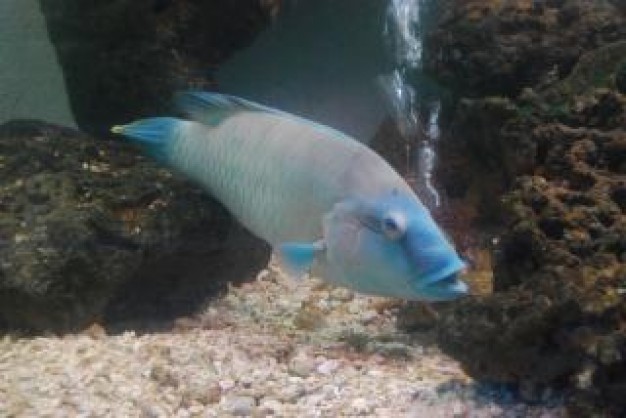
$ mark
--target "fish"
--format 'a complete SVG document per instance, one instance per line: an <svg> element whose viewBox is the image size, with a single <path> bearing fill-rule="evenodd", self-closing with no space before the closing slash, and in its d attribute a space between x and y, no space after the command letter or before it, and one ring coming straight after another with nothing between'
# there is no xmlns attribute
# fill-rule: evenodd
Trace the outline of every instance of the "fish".
<svg viewBox="0 0 626 418"><path fill-rule="evenodd" d="M410 186L381 156L355 139L335 129L295 115L238 97L212 92L188 91L175 94L175 102L183 117L162 116L152 117L113 127L111 131L139 145L147 154L200 185L223 204L237 220L255 235L268 242L283 266L293 277L318 276L335 285L349 288L359 293L428 302L452 300L468 294L468 285L459 277L466 265Z"/></svg>

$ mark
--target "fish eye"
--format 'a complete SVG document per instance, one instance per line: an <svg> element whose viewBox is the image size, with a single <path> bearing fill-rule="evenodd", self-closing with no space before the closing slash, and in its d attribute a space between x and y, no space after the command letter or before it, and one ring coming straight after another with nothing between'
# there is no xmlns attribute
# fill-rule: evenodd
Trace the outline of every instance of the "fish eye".
<svg viewBox="0 0 626 418"><path fill-rule="evenodd" d="M386 237L392 240L396 240L403 236L406 230L406 222L405 217L401 214L396 212L392 212L385 215L382 219L381 224L381 228Z"/></svg>

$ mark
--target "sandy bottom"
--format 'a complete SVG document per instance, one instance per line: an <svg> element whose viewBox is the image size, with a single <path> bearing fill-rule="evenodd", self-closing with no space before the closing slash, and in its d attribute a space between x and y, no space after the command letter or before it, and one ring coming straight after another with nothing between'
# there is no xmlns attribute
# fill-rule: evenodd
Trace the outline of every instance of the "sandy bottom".
<svg viewBox="0 0 626 418"><path fill-rule="evenodd" d="M314 279L296 283L271 268L262 272L255 282L230 289L227 295L211 302L204 312L193 318L182 318L167 332L139 334L131 331L109 336L97 323L82 334L59 337L17 338L8 336L0 340L0 416L169 417L226 417L230 416L277 417L326 417L349 416L398 417L563 417L566 413L550 393L541 405L526 405L504 388L476 383L464 373L456 362L439 352L428 334L408 335L396 330L394 315L398 303L387 299L358 296L347 290L329 287Z"/></svg>

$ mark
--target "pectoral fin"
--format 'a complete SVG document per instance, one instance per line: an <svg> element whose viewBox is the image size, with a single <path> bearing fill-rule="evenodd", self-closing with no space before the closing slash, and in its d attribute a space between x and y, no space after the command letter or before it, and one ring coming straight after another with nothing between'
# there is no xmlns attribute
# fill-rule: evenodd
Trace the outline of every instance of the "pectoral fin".
<svg viewBox="0 0 626 418"><path fill-rule="evenodd" d="M276 251L280 263L289 275L299 278L303 277L311 268L318 254L324 251L325 247L323 241L318 241L310 243L291 242L280 244Z"/></svg>

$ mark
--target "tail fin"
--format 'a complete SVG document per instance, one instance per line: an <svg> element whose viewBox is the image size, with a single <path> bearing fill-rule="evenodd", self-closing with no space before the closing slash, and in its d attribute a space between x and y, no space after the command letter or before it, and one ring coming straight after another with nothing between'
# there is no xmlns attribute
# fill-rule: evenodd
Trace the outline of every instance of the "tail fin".
<svg viewBox="0 0 626 418"><path fill-rule="evenodd" d="M179 128L184 121L176 118L166 117L156 117L136 121L127 125L115 126L111 128L111 132L115 134L120 134L128 138L139 145L152 157L160 161L165 161L167 158L169 145L175 140Z"/></svg>

